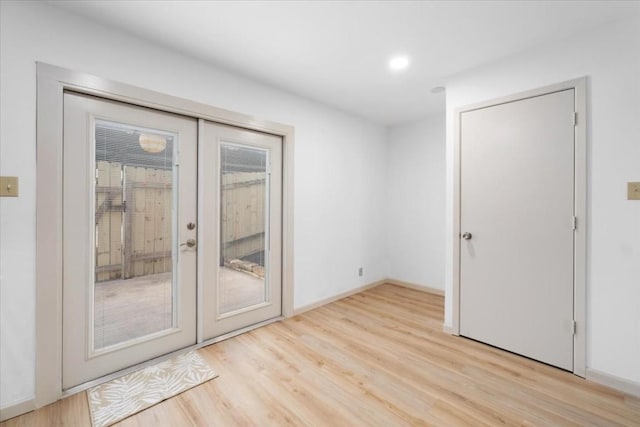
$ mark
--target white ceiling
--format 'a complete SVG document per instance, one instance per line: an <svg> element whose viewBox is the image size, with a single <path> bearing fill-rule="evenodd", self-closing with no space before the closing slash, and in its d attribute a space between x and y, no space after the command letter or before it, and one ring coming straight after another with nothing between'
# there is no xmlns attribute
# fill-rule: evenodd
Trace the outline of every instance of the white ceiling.
<svg viewBox="0 0 640 427"><path fill-rule="evenodd" d="M393 124L444 111L444 94L431 94L432 87L446 84L447 77L543 43L550 43L610 22L640 13L640 2L597 1L266 1L77 1L49 1L49 3L155 42L171 47L189 55L265 83L370 119L383 124ZM403 73L391 73L387 68L388 59L399 52L411 56L411 67Z"/></svg>

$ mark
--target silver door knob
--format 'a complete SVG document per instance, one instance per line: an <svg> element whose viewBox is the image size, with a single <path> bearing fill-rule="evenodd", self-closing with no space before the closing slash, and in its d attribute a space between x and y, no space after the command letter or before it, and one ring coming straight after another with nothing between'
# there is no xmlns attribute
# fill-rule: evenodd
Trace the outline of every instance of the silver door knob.
<svg viewBox="0 0 640 427"><path fill-rule="evenodd" d="M194 239L188 239L185 243L181 243L180 246L186 246L190 248L194 247L196 244L196 240Z"/></svg>
<svg viewBox="0 0 640 427"><path fill-rule="evenodd" d="M465 240L470 240L472 238L472 234L468 232L466 232L462 234L462 238Z"/></svg>

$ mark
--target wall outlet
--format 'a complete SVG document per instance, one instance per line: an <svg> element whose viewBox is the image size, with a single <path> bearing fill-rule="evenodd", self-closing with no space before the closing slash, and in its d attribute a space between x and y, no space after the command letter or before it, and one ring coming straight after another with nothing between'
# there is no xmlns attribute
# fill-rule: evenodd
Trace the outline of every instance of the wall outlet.
<svg viewBox="0 0 640 427"><path fill-rule="evenodd" d="M359 277L362 277L363 275L363 267L359 267L358 272Z"/></svg>

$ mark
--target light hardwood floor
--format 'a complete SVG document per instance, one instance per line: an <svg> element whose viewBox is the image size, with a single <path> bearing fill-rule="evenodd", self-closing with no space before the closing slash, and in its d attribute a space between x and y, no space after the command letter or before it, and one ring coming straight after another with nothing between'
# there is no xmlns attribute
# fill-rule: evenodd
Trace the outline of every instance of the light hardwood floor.
<svg viewBox="0 0 640 427"><path fill-rule="evenodd" d="M295 317L204 348L199 352L221 376L121 422L118 426L302 426L505 425L636 425L640 425L640 399L594 384L563 371L464 338L448 336L442 332L443 297L392 285L383 285ZM81 393L7 422L4 426L90 426L85 394Z"/></svg>

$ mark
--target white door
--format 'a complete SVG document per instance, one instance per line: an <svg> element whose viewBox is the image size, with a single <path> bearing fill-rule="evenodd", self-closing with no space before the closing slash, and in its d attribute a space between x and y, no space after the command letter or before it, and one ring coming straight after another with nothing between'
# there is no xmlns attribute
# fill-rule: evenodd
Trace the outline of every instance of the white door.
<svg viewBox="0 0 640 427"><path fill-rule="evenodd" d="M573 226L574 204L574 89L553 93L461 113L461 163L460 318L460 334L567 370L573 370L573 309L574 235Z"/></svg>
<svg viewBox="0 0 640 427"><path fill-rule="evenodd" d="M203 316L203 339L212 338L281 316L282 312L281 236L282 216L282 141L280 137L253 131L203 121L202 136L199 150L201 205L199 239L199 270L203 288L201 309Z"/></svg>
<svg viewBox="0 0 640 427"><path fill-rule="evenodd" d="M64 93L63 264L63 390L102 376L196 343L196 251L189 239L196 239L197 120L78 94Z"/></svg>

